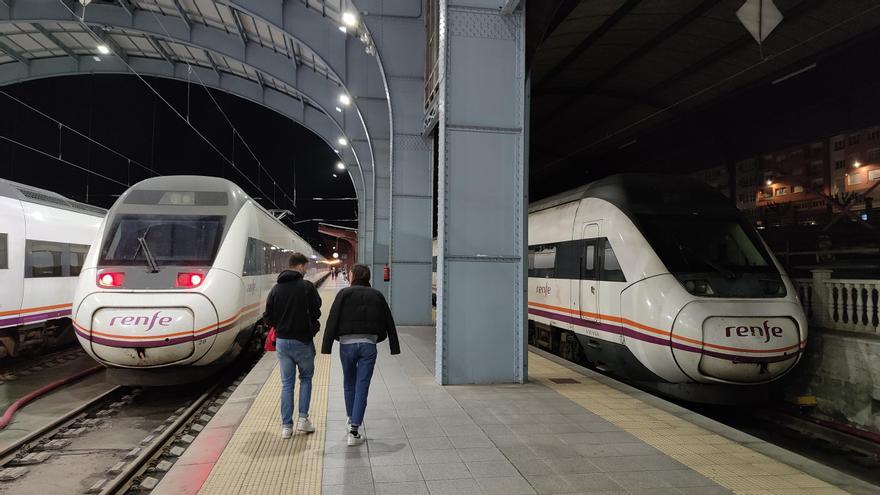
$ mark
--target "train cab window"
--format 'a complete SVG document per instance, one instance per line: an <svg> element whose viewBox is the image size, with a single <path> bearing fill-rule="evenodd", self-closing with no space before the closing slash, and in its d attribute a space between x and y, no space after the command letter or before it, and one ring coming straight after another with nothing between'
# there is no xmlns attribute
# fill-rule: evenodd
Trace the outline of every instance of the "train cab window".
<svg viewBox="0 0 880 495"><path fill-rule="evenodd" d="M606 281L621 282L625 282L626 280L618 260L610 243L607 239L603 239L603 250L602 273L601 279Z"/></svg>
<svg viewBox="0 0 880 495"><path fill-rule="evenodd" d="M556 278L571 279L590 279L595 278L595 240L573 240L559 243L557 247L556 270Z"/></svg>
<svg viewBox="0 0 880 495"><path fill-rule="evenodd" d="M100 265L144 265L147 259L141 244L140 238L144 241L153 257L159 265L211 265L218 251L223 234L225 220L223 216L201 216L130 214L116 217L107 232L106 240L101 252Z"/></svg>
<svg viewBox="0 0 880 495"><path fill-rule="evenodd" d="M529 246L528 261L528 275L531 277L554 277L554 268L556 261L556 255L557 247L552 245Z"/></svg>
<svg viewBox="0 0 880 495"><path fill-rule="evenodd" d="M85 258L89 249L89 245L84 245L70 244L69 261L69 276L77 276L79 275L84 264Z"/></svg>
<svg viewBox="0 0 880 495"><path fill-rule="evenodd" d="M64 276L64 256L66 248L66 244L44 241L27 240L26 273L26 277L31 278L58 277Z"/></svg>
<svg viewBox="0 0 880 495"><path fill-rule="evenodd" d="M8 269L8 233L0 233L0 269Z"/></svg>

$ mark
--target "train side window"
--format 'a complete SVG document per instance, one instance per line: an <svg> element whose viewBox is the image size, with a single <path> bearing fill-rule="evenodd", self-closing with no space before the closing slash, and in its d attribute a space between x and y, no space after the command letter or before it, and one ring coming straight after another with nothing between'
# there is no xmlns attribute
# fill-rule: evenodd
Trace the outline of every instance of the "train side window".
<svg viewBox="0 0 880 495"><path fill-rule="evenodd" d="M567 279L576 279L580 278L582 269L584 246L585 241L580 240L562 242L557 245L556 268L556 278Z"/></svg>
<svg viewBox="0 0 880 495"><path fill-rule="evenodd" d="M85 258L89 249L88 245L70 244L69 261L69 276L77 276L79 275L84 264Z"/></svg>
<svg viewBox="0 0 880 495"><path fill-rule="evenodd" d="M531 277L554 277L554 269L556 261L556 255L557 249L555 245L539 245L529 247L528 261L529 259L528 274Z"/></svg>
<svg viewBox="0 0 880 495"><path fill-rule="evenodd" d="M604 247L603 252L602 273L601 280L617 282L625 282L626 280L618 260L609 241L608 242L607 238L602 240Z"/></svg>
<svg viewBox="0 0 880 495"><path fill-rule="evenodd" d="M0 269L8 269L8 233L0 233Z"/></svg>
<svg viewBox="0 0 880 495"><path fill-rule="evenodd" d="M257 258L257 240L249 237L247 242L243 272L243 276L253 276L258 274L257 265L258 267Z"/></svg>
<svg viewBox="0 0 880 495"><path fill-rule="evenodd" d="M596 239L583 241L582 258L580 274L578 278L585 280L596 280L596 267L595 263L596 257Z"/></svg>
<svg viewBox="0 0 880 495"><path fill-rule="evenodd" d="M64 257L66 249L66 245L59 243L44 241L27 240L26 245L27 250L26 261L26 278L64 277Z"/></svg>

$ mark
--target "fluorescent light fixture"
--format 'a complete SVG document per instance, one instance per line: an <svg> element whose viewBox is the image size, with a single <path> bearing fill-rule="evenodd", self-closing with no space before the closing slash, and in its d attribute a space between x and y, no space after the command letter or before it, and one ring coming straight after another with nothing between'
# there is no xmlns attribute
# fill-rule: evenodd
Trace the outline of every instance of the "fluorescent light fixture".
<svg viewBox="0 0 880 495"><path fill-rule="evenodd" d="M99 62L101 61L101 58L98 56L94 56L92 57L94 61Z"/></svg>
<svg viewBox="0 0 880 495"><path fill-rule="evenodd" d="M338 105L337 107L336 105L335 110L340 113L342 112L342 107L341 109Z"/></svg>
<svg viewBox="0 0 880 495"><path fill-rule="evenodd" d="M106 55L110 54L110 50L108 46L104 44L97 45L97 49L100 54Z"/></svg>
<svg viewBox="0 0 880 495"><path fill-rule="evenodd" d="M343 13L341 18L344 25L350 27L355 27L357 24L357 16L353 13L347 11Z"/></svg>
<svg viewBox="0 0 880 495"><path fill-rule="evenodd" d="M331 175L335 178L338 178L338 175L334 173L334 174Z"/></svg>
<svg viewBox="0 0 880 495"><path fill-rule="evenodd" d="M339 30L344 33L347 33L347 27L345 26L339 26Z"/></svg>
<svg viewBox="0 0 880 495"><path fill-rule="evenodd" d="M339 137L337 141L337 143L341 146L347 146L348 144L348 142L346 138L344 137Z"/></svg>
<svg viewBox="0 0 880 495"><path fill-rule="evenodd" d="M339 102L344 106L348 106L351 104L351 100L350 96L344 93L343 93L339 95Z"/></svg>
<svg viewBox="0 0 880 495"><path fill-rule="evenodd" d="M345 170L346 166L345 165L342 161L338 161L340 162L337 162L336 167L338 170Z"/></svg>

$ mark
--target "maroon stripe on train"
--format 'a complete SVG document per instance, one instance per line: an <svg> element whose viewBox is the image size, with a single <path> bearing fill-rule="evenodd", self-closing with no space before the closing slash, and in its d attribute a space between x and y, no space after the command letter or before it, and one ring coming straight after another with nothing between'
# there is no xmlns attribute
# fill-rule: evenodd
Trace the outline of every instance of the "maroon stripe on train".
<svg viewBox="0 0 880 495"><path fill-rule="evenodd" d="M48 312L29 314L20 315L12 317L0 319L0 327L3 327L37 322L55 318L66 317L71 314L71 309L67 308Z"/></svg>

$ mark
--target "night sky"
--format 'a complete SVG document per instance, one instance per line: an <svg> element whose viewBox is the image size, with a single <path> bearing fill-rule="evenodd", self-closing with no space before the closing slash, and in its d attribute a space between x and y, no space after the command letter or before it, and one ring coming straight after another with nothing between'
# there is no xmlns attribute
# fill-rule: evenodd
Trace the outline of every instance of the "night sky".
<svg viewBox="0 0 880 495"><path fill-rule="evenodd" d="M51 158L0 139L0 177L57 192L69 198L107 208L127 187L80 170L53 158L59 155L65 160L125 184L131 184L153 175L138 163L163 175L189 174L225 177L236 183L266 208L273 208L272 202L294 213L292 221L320 218L336 224L356 227L357 209L356 200L314 201L309 198L354 198L356 193L346 172L334 178L336 155L319 137L285 117L259 105L219 91L211 90L214 97L268 172L261 170L241 139L234 139L232 128L201 85L151 78L146 80L184 116L188 115L192 125L242 171L236 171L143 83L132 75L85 75L33 81L0 89L133 160L130 166L128 160L102 148L66 129L60 133L57 124L0 92L0 134L47 153ZM322 241L317 234L317 222L297 223L294 228L315 246ZM278 184L273 189L271 175ZM254 187L242 174L258 185Z"/></svg>

